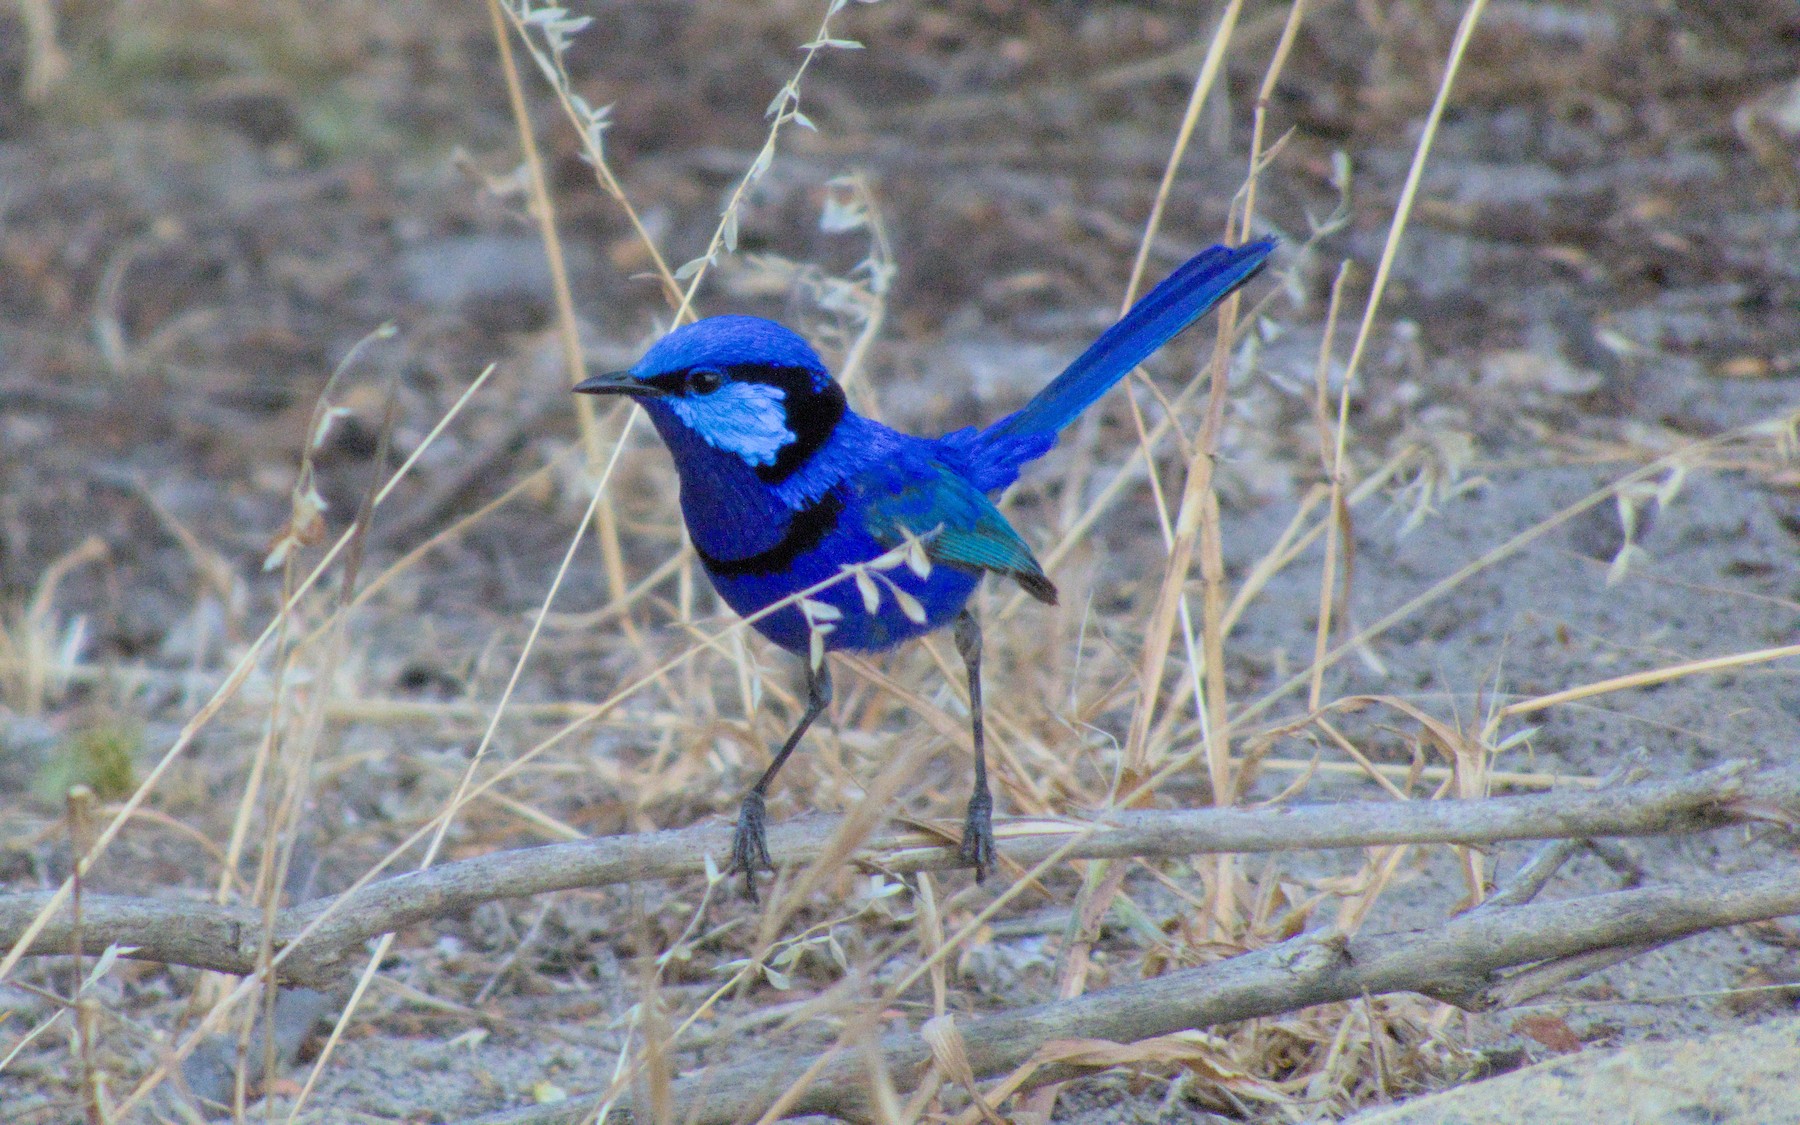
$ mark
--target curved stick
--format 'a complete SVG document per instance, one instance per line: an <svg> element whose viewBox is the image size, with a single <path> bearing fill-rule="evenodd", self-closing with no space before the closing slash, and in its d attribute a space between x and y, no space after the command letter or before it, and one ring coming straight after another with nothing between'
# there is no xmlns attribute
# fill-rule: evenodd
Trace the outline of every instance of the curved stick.
<svg viewBox="0 0 1800 1125"><path fill-rule="evenodd" d="M1156 857L1225 852L1254 853L1401 844L1454 843L1476 845L1510 840L1633 836L1693 832L1757 820L1800 820L1800 767L1755 771L1738 762L1675 781L1475 800L1356 802L1241 809L1115 811L1102 821L1019 817L996 825L1005 861L1029 865L1064 847L1069 858ZM319 924L282 962L279 974L285 983L320 985L336 978L339 959L378 935L504 898L704 873L706 855L729 856L730 828L708 824L682 829L509 850L377 881L353 893L315 900L277 912L275 949L285 949L308 925ZM241 974L255 972L261 914L249 909L168 898L89 894L83 895L82 938L85 949L96 954L116 943L131 947L136 958ZM854 857L856 862L895 873L959 867L958 849L916 832L882 832ZM813 817L771 829L771 844L788 862L807 863L824 850L841 818ZM47 893L0 895L0 949L18 940L52 896ZM40 930L29 954L66 955L72 939L70 920L63 915Z"/></svg>

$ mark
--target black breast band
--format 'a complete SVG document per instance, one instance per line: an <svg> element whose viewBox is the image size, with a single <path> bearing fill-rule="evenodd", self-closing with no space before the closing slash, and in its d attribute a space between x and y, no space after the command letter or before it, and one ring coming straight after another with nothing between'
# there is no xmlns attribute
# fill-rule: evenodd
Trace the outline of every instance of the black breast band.
<svg viewBox="0 0 1800 1125"><path fill-rule="evenodd" d="M784 536L773 546L759 553L736 559L718 559L697 548L696 552L709 573L723 578L774 573L785 570L801 555L817 546L836 525L844 507L844 502L835 490L823 495L818 501L794 515Z"/></svg>

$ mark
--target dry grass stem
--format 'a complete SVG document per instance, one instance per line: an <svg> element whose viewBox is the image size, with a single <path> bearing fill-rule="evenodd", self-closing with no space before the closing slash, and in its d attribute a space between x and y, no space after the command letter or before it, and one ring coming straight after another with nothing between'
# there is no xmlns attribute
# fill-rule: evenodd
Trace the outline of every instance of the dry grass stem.
<svg viewBox="0 0 1800 1125"><path fill-rule="evenodd" d="M1660 457L1603 486L1487 550L1332 647L1323 660L1328 667L1467 583L1470 578L1501 563L1589 510L1613 500L1622 490L1656 477L1673 466L1704 456L1709 452L1764 435L1772 425L1800 425L1800 412L1787 412L1776 418L1734 429L1711 438L1693 442ZM1312 666L1292 676L1244 707L1237 717L1239 722L1264 714L1284 697L1308 685L1315 674Z"/></svg>

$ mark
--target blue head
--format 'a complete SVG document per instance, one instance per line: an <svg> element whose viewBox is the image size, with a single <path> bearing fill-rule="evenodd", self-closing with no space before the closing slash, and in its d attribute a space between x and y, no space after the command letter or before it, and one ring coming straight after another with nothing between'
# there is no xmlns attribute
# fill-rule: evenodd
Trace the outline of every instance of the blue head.
<svg viewBox="0 0 1800 1125"><path fill-rule="evenodd" d="M696 458L734 457L766 483L777 484L792 475L828 440L846 411L846 398L814 350L798 335L774 322L751 316L716 316L679 328L663 337L630 370L592 377L573 388L583 393L631 395L644 407L686 476Z"/></svg>

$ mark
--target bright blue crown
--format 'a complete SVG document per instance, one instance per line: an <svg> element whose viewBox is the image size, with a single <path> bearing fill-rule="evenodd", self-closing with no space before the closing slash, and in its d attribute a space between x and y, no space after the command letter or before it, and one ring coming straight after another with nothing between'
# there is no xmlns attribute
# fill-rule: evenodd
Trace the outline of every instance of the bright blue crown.
<svg viewBox="0 0 1800 1125"><path fill-rule="evenodd" d="M647 380L669 373L703 366L723 370L747 365L800 368L812 372L816 388L829 380L829 375L817 352L800 336L776 322L754 316L728 315L706 318L668 333L643 355L631 370L636 379Z"/></svg>

